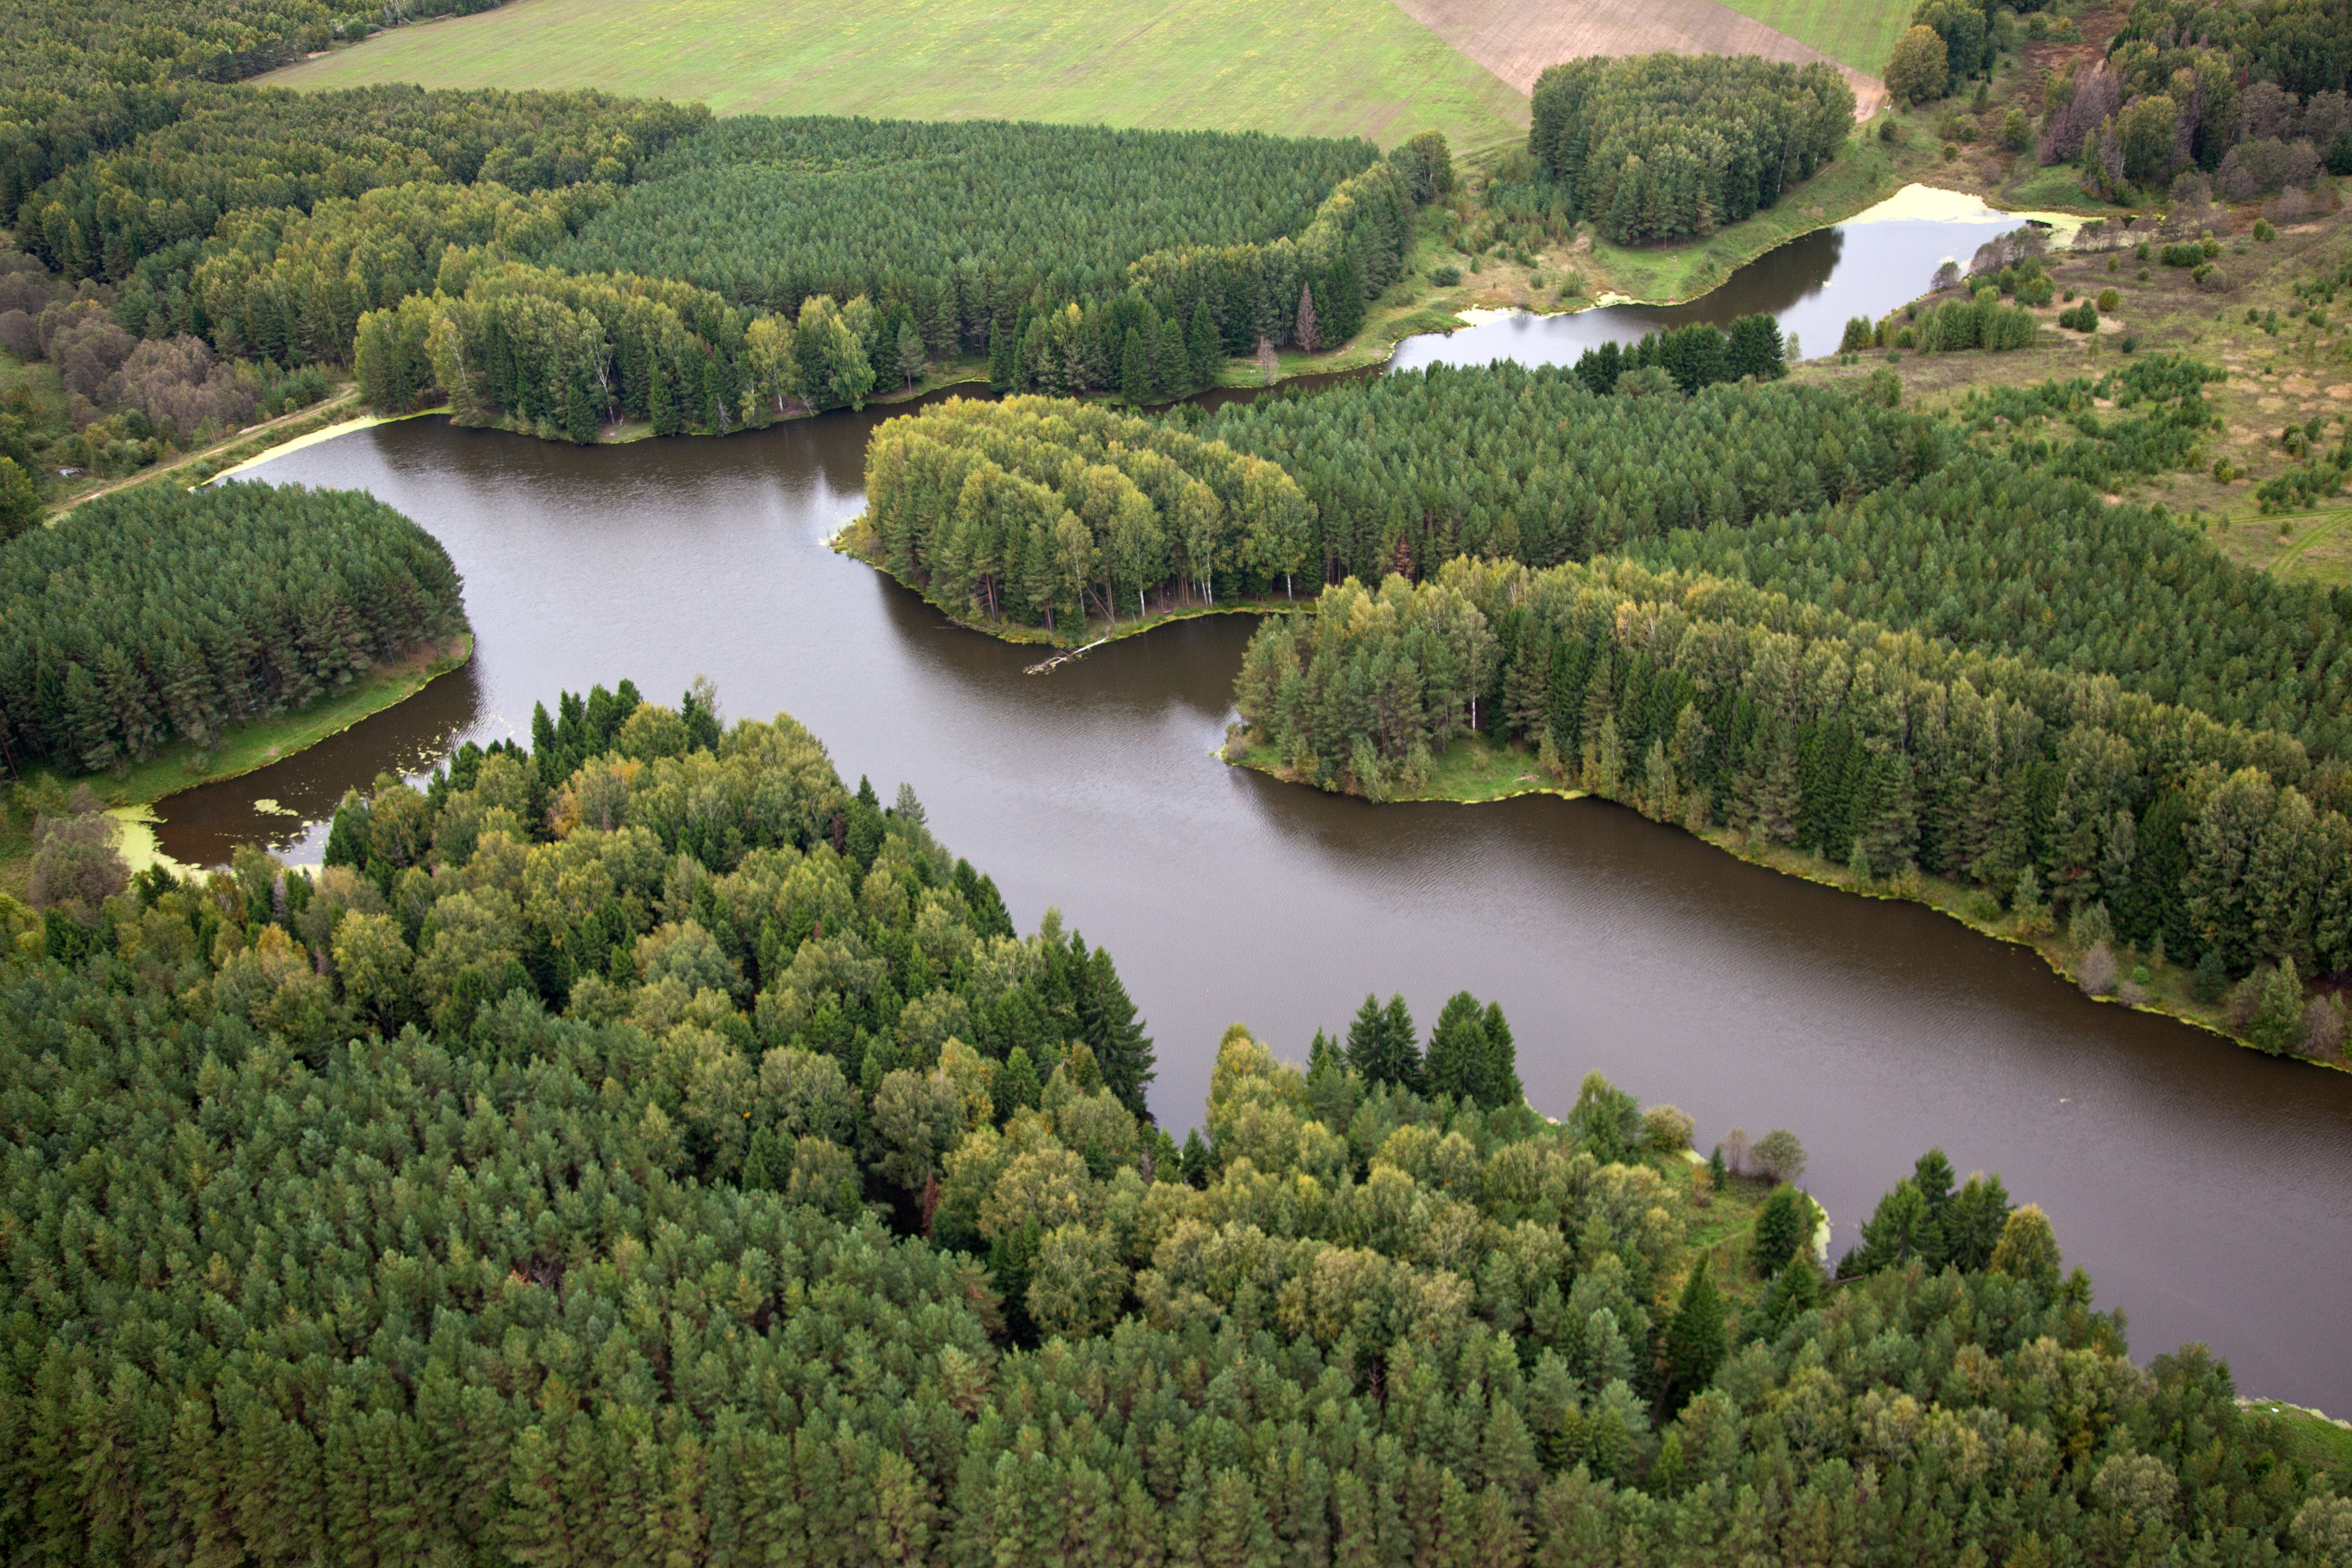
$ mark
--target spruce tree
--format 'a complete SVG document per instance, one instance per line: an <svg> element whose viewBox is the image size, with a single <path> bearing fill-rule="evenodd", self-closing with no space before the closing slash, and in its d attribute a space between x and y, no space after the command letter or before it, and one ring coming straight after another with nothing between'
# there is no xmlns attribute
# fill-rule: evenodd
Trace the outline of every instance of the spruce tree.
<svg viewBox="0 0 2352 1568"><path fill-rule="evenodd" d="M1811 1240L1813 1224L1811 1202L1792 1185L1784 1182L1776 1186L1759 1213L1755 1225L1751 1258L1759 1273L1768 1278L1780 1272Z"/></svg>
<svg viewBox="0 0 2352 1568"><path fill-rule="evenodd" d="M1483 1010L1467 990L1448 999L1432 1030L1422 1071L1428 1093L1474 1102L1483 1102L1486 1061Z"/></svg>
<svg viewBox="0 0 2352 1568"><path fill-rule="evenodd" d="M1498 1002L1488 1003L1484 1021L1486 1052L1481 1103L1495 1109L1503 1109L1524 1103L1527 1095L1516 1069L1516 1044Z"/></svg>
<svg viewBox="0 0 2352 1568"><path fill-rule="evenodd" d="M1674 1319L1664 1340L1665 1375L1662 1403L1664 1413L1670 1415L1711 1383L1727 1352L1724 1302L1712 1281L1708 1258L1702 1257L1681 1293Z"/></svg>
<svg viewBox="0 0 2352 1568"><path fill-rule="evenodd" d="M1126 333L1121 369L1120 394L1130 405L1140 406L1151 402L1150 368L1139 331L1130 327Z"/></svg>
<svg viewBox="0 0 2352 1568"><path fill-rule="evenodd" d="M1211 315L1205 292L1196 302L1186 334L1186 342L1192 386L1195 391L1217 385L1223 352Z"/></svg>

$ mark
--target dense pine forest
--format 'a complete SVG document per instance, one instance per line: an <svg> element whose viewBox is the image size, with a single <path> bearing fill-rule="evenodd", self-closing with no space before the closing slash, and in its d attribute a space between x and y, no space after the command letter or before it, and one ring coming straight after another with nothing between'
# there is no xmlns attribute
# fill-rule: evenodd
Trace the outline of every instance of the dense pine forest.
<svg viewBox="0 0 2352 1568"><path fill-rule="evenodd" d="M1846 142L1855 109L1854 94L1833 67L1819 61L1801 67L1756 58L1660 54L1624 59L1589 57L1547 68L1535 84L1528 147L1539 179L1561 190L1574 216L1591 220L1603 236L1621 244L1646 244L1706 235L1775 205L1786 189L1813 176Z"/></svg>
<svg viewBox="0 0 2352 1568"><path fill-rule="evenodd" d="M302 705L372 668L465 630L459 580L440 543L407 518L361 493L234 483L192 491L158 487L91 501L52 528L37 529L0 549L0 747L16 768L45 759L63 773L96 771L144 758L173 740L211 745L225 729Z"/></svg>
<svg viewBox="0 0 2352 1568"><path fill-rule="evenodd" d="M1270 620L1253 641L1235 693L1252 740L1298 775L1379 797L1422 787L1439 752L1472 731L1525 741L1554 779L1695 829L1728 826L1761 845L1802 847L1850 867L1864 884L1916 867L2066 923L2084 948L2111 939L2236 977L2258 969L2285 977L2252 1027L2272 1050L2341 1049L2342 1022L2324 995L2305 1003L2297 975L2352 967L2352 792L2340 762L2316 764L2292 735L2233 724L2127 689L2111 676L1961 647L1738 581L1604 560L1547 569L1458 560L1418 585L1392 576L1375 593L1352 581L1326 590L1318 611Z"/></svg>
<svg viewBox="0 0 2352 1568"><path fill-rule="evenodd" d="M657 159L642 184L558 253L556 263L576 271L633 272L689 280L738 302L793 313L808 296L913 298L942 348L984 352L1001 297L1024 306L1041 290L1055 300L1092 300L1125 292L1129 264L1158 249L1263 244L1301 234L1334 187L1374 164L1378 153L1364 142L987 122L954 123L734 117Z"/></svg>
<svg viewBox="0 0 2352 1568"><path fill-rule="evenodd" d="M1366 1005L1301 1071L1236 1024L1221 1044L1204 1126L1180 1152L1142 1111L1152 1048L1108 957L1049 916L1019 937L990 882L934 841L914 793L845 789L818 742L787 718L722 727L710 692L650 707L625 685L538 714L531 749L466 750L421 791L389 778L338 812L325 868L291 874L255 851L197 880L97 866L40 918L0 899L0 1081L8 1316L0 1405L16 1459L0 1478L0 1537L45 1561L673 1563L1574 1563L1696 1561L2329 1563L2352 1542L2352 1511L2193 1345L2140 1370L2039 1210L1929 1154L1898 1182L1832 1282L1802 1242L1813 1221L1801 1193L1687 1159L1690 1119L1592 1079L1560 1124L1516 1100L1501 1011L1457 995L1423 1044L1401 1002ZM1724 1211L1756 1215L1729 1244L1697 1237ZM1780 1132L1757 1145L1786 1176L1803 1154Z"/></svg>

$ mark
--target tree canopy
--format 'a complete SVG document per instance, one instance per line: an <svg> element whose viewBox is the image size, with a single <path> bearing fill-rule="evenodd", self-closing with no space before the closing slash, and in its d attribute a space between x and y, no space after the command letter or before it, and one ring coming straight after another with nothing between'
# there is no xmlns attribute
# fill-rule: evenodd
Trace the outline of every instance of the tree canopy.
<svg viewBox="0 0 2352 1568"><path fill-rule="evenodd" d="M0 1263L16 1309L0 1323L0 1404L17 1442L0 1482L0 1529L47 1560L854 1563L1655 1561L1673 1554L2103 1560L2137 1552L2320 1564L2352 1515L2200 1346L2137 1368L2037 1209L1988 1212L1995 1245L1935 1268L1915 1255L1830 1289L1806 1250L1727 1301L1678 1156L1595 1145L1596 1128L1365 1079L1328 1050L1304 1074L1238 1025L1225 1033L1191 1160L1138 1112L1151 1056L1108 961L1049 916L1017 937L992 885L931 839L913 795L845 789L816 740L787 718L721 727L705 692L662 709L622 688L541 710L530 748L467 749L422 791L389 778L338 812L328 867L303 875L252 851L200 879L148 872L85 919L0 898Z"/></svg>
<svg viewBox="0 0 2352 1568"><path fill-rule="evenodd" d="M173 739L209 744L226 727L301 705L367 671L465 629L459 579L440 544L406 517L359 492L230 483L188 491L157 485L89 502L50 529L37 529L0 548L0 741L19 763L46 757L71 773L143 759Z"/></svg>
<svg viewBox="0 0 2352 1568"><path fill-rule="evenodd" d="M1800 67L1751 56L1683 55L1668 52L1627 58L1588 57L1546 68L1534 85L1528 146L1539 177L1568 192L1575 216L1591 220L1603 236L1621 244L1647 244L1707 234L1773 205L1787 188L1808 179L1840 151L1852 129L1854 96L1834 67L1820 61Z"/></svg>

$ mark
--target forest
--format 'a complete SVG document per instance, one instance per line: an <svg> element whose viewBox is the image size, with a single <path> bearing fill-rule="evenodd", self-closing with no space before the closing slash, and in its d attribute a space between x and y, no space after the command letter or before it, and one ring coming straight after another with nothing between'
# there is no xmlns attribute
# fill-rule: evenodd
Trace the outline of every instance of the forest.
<svg viewBox="0 0 2352 1568"><path fill-rule="evenodd" d="M1156 250L1262 244L1301 234L1336 186L1372 166L1379 154L1365 142L1030 124L732 117L666 153L625 199L588 225L552 259L571 271L638 273L688 280L740 303L793 314L809 296L908 298L945 353L985 351L991 326L1036 296L1081 303L1125 292L1129 264Z"/></svg>
<svg viewBox="0 0 2352 1568"><path fill-rule="evenodd" d="M19 1459L0 1474L0 1534L50 1561L599 1563L1479 1563L1736 1561L2331 1563L2352 1539L2352 1511L2196 1345L2138 1367L2039 1209L1929 1153L1897 1182L1832 1281L1807 1247L1801 1146L1776 1131L1767 1176L1687 1162L1691 1119L1591 1078L1561 1123L1513 1100L1501 1010L1459 994L1423 1042L1402 1002L1366 1006L1300 1070L1239 1024L1224 1033L1201 1131L1180 1150L1141 1110L1152 1048L1109 960L1049 914L1020 937L990 881L936 843L914 791L846 790L817 741L788 718L726 725L707 689L659 708L624 685L538 712L530 746L463 751L421 791L389 777L338 811L325 868L289 872L254 849L200 879L98 867L43 916L0 899L0 1086L8 1293L0 1402ZM1746 1244L1702 1244L1717 1205L1756 1211Z"/></svg>
<svg viewBox="0 0 2352 1568"><path fill-rule="evenodd" d="M95 772L146 757L173 740L209 746L225 729L300 706L373 668L466 630L459 579L439 542L406 517L361 493L228 483L191 491L159 486L92 500L53 527L35 530L0 548L0 749L16 769L44 759L63 773Z"/></svg>
<svg viewBox="0 0 2352 1568"><path fill-rule="evenodd" d="M1596 395L1579 369L1500 365L1472 370L1428 369L1226 405L1209 415L1186 406L1153 421L1070 400L1018 397L995 405L957 400L880 425L868 443L867 510L853 540L877 563L956 615L1044 626L1051 602L1065 626L1127 617L1138 594L1208 604L1315 590L1328 582L1492 551L1543 565L1621 547L1631 538L1804 508L1906 479L1943 458L1933 423L1838 393L1773 386L1718 386L1685 400L1659 364L1614 396ZM1696 329L1714 340L1717 365L1746 341L1777 368L1778 333ZM1606 354L1610 375L1659 348L1654 338L1628 355Z"/></svg>
<svg viewBox="0 0 2352 1568"><path fill-rule="evenodd" d="M2305 189L2319 172L2352 174L2352 9L2339 0L2138 0L2103 58L2084 62L2052 84L2038 152L2042 163L2079 163L2088 191L2112 200L2135 191L2200 207L2210 195L2235 203L2282 192L2288 217L2306 210Z"/></svg>
<svg viewBox="0 0 2352 1568"><path fill-rule="evenodd" d="M1801 67L1758 58L1662 53L1626 59L1590 57L1548 68L1535 83L1528 145L1538 178L1566 195L1572 216L1591 221L1603 237L1622 245L1643 245L1706 235L1775 205L1782 194L1835 157L1850 132L1855 107L1854 94L1833 67L1819 61Z"/></svg>
<svg viewBox="0 0 2352 1568"><path fill-rule="evenodd" d="M1872 883L1911 868L1980 889L2012 910L2063 921L2084 947L2111 938L2229 975L2336 972L2352 964L2352 782L2339 760L2316 764L2292 734L2221 722L2198 709L2158 701L2105 674L1949 643L1734 579L1609 559L1545 569L1458 559L1416 585L1393 575L1374 591L1353 580L1325 590L1317 610L1269 619L1251 644L1235 693L1250 738L1298 776L1377 797L1420 788L1446 745L1472 731L1525 742L1554 780L1696 830L1728 826L1759 844L1811 849ZM2341 1046L2341 1022L2324 995L2305 1004L2299 983L2263 1037L2276 1049Z"/></svg>

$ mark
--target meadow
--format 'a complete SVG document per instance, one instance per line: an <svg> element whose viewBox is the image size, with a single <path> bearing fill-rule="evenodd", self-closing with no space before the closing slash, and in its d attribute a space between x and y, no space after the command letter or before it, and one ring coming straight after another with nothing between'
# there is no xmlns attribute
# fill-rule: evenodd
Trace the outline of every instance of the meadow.
<svg viewBox="0 0 2352 1568"><path fill-rule="evenodd" d="M1875 77L1883 72L1895 43L1910 24L1914 6L1895 0L1725 0L1731 9L1775 29L1856 70Z"/></svg>
<svg viewBox="0 0 2352 1568"><path fill-rule="evenodd" d="M1461 152L1515 141L1527 122L1526 99L1384 0L1324 0L1282 8L1223 0L1140 11L1097 0L889 0L852 9L773 6L749 0L521 0L474 16L399 28L260 79L303 89L406 80L449 87L582 87L704 102L719 114L843 114L942 120L994 118L1366 137L1385 147L1433 127Z"/></svg>

